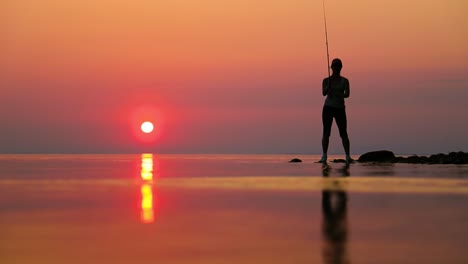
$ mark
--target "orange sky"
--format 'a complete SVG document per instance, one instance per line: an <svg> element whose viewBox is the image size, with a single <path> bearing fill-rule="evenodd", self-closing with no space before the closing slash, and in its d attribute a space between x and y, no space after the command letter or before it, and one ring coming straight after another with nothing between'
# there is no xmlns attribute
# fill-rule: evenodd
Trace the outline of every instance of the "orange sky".
<svg viewBox="0 0 468 264"><path fill-rule="evenodd" d="M158 152L265 153L320 153L321 122L320 118L323 101L320 91L321 80L326 74L326 59L323 23L322 1L248 0L226 1L204 0L196 1L162 0L158 1L100 0L63 1L5 0L0 5L0 121L2 125L0 148L2 152L128 152L153 151ZM326 0L331 57L341 57L344 63L343 75L351 81L351 98L347 101L352 153L383 148L409 154L468 149L468 127L463 121L467 117L468 55L468 4L461 0L372 1L368 0L346 1ZM137 135L136 120L149 112L155 116L158 132L156 139L146 140ZM332 152L342 152L335 127L333 131Z"/></svg>

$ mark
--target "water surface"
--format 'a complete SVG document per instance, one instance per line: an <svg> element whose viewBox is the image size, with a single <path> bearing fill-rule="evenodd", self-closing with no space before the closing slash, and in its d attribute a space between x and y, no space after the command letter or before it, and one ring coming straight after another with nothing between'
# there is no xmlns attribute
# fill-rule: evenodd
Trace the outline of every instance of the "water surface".
<svg viewBox="0 0 468 264"><path fill-rule="evenodd" d="M468 240L468 166L444 165L380 164L352 164L349 168L342 164L331 164L326 171L316 162L319 156L298 156L306 162L298 164L289 164L290 155L145 155L0 155L0 263L286 263L468 263L468 256L465 251Z"/></svg>

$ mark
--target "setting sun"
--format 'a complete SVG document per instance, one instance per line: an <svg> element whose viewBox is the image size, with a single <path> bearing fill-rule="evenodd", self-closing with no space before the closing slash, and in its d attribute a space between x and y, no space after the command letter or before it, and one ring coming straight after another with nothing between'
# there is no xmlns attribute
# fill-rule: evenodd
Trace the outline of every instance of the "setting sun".
<svg viewBox="0 0 468 264"><path fill-rule="evenodd" d="M141 130L145 133L151 133L153 131L154 127L154 126L151 122L147 121L141 124Z"/></svg>

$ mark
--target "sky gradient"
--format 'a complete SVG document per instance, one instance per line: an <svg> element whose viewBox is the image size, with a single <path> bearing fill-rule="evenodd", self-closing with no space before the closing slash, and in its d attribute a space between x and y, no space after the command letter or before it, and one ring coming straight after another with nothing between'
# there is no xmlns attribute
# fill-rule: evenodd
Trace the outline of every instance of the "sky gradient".
<svg viewBox="0 0 468 264"><path fill-rule="evenodd" d="M322 0L238 0L234 1L204 0L195 1L169 0L149 1L111 0L71 0L67 1L3 0L0 5L0 153L112 153L135 152L178 153L321 153L321 114L324 98L321 94L321 81L327 75ZM462 0L364 1L326 0L326 6L331 57L341 57L344 66L342 74L350 80L351 96L347 101L348 125L352 153L357 154L370 150L388 149L401 154L425 154L454 151L468 151L468 45L468 3ZM330 153L343 153L335 123L330 144ZM145 120L154 121L157 133L147 136L139 132L139 125Z"/></svg>

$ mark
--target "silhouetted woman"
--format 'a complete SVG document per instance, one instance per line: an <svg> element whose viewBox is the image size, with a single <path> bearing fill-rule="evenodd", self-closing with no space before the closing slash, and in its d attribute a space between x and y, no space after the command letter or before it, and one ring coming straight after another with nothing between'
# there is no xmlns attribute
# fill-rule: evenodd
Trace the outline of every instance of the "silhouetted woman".
<svg viewBox="0 0 468 264"><path fill-rule="evenodd" d="M342 142L346 155L346 162L350 163L352 160L350 156L350 143L347 132L347 120L345 108L345 98L350 97L350 87L348 79L340 75L342 67L342 63L341 60L336 58L332 61L331 68L333 72L330 78L324 78L322 85L322 93L326 98L324 105L322 114L323 130L322 144L323 154L320 162L325 163L327 160L327 155L332 124L334 118L337 124Z"/></svg>

